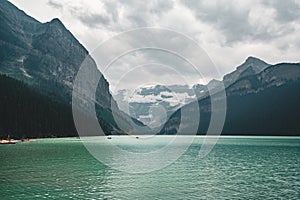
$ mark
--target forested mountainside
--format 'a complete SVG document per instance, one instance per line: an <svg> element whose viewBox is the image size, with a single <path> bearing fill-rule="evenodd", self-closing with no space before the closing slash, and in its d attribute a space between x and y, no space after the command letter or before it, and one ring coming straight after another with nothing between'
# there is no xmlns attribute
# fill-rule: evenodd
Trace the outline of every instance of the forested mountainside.
<svg viewBox="0 0 300 200"><path fill-rule="evenodd" d="M226 118L222 134L227 135L300 135L300 86L300 63L291 64L287 63L281 63L283 64L271 65L258 74L250 74L237 79L237 80L226 88L227 102L227 109ZM199 128L196 134L206 134L211 117L211 104L210 97L205 97L194 103L198 103L200 110L200 117ZM160 133L163 134L176 134L181 120L181 109L179 109L169 119ZM191 104L184 106L187 110L193 108ZM191 118L189 123L194 123ZM189 124L184 125L189 127ZM217 98L218 93L215 94Z"/></svg>

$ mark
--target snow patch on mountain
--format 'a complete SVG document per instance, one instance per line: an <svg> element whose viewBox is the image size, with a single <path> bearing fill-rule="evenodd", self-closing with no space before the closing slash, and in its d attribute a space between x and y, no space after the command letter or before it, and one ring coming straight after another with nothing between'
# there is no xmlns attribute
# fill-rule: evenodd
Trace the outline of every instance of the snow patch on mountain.
<svg viewBox="0 0 300 200"><path fill-rule="evenodd" d="M24 76L28 77L29 78L34 78L30 75L29 74L24 67L23 62L24 64L25 56L23 56L17 59L18 64L19 62L21 66L20 69Z"/></svg>
<svg viewBox="0 0 300 200"><path fill-rule="evenodd" d="M196 100L196 95L193 88L186 85L172 85L168 86L156 85L154 86L152 85L139 88L133 91L127 90L119 90L114 96L118 104L120 109L151 127L156 126L162 125L166 119L176 110L184 105Z"/></svg>

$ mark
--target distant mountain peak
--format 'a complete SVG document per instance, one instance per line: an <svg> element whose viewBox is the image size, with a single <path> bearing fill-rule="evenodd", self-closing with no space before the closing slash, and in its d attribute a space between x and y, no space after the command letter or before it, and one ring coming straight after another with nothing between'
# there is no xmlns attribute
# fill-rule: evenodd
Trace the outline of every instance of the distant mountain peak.
<svg viewBox="0 0 300 200"><path fill-rule="evenodd" d="M249 56L243 64L238 67L237 66L237 70L241 70L243 71L250 67L252 67L255 72L258 73L260 72L270 65L271 64L269 64L258 58L251 56Z"/></svg>
<svg viewBox="0 0 300 200"><path fill-rule="evenodd" d="M56 18L53 19L49 22L47 23L51 25L51 26L55 26L60 29L64 29L68 30L66 28L60 19Z"/></svg>
<svg viewBox="0 0 300 200"><path fill-rule="evenodd" d="M258 58L253 56L249 56L246 60L246 62L251 62L260 61L265 62L263 61L262 60Z"/></svg>
<svg viewBox="0 0 300 200"><path fill-rule="evenodd" d="M210 81L209 82L207 85L209 89L215 88L219 88L219 87L222 83L222 81L215 79L213 79Z"/></svg>
<svg viewBox="0 0 300 200"><path fill-rule="evenodd" d="M55 24L56 24L64 26L60 19L58 18L53 18L50 22L50 23Z"/></svg>
<svg viewBox="0 0 300 200"><path fill-rule="evenodd" d="M246 75L255 74L259 73L271 65L258 58L251 56L249 56L245 61L245 62L238 66L235 71L224 76L223 80L226 86L227 86L235 82L238 78L242 77ZM241 75L242 73L242 76Z"/></svg>
<svg viewBox="0 0 300 200"><path fill-rule="evenodd" d="M217 84L221 82L222 81L215 79L213 79L209 81L208 85L215 84Z"/></svg>
<svg viewBox="0 0 300 200"><path fill-rule="evenodd" d="M262 60L256 57L250 56L249 56L241 66L245 64L247 65L251 65L252 64L262 66L269 65L269 64Z"/></svg>

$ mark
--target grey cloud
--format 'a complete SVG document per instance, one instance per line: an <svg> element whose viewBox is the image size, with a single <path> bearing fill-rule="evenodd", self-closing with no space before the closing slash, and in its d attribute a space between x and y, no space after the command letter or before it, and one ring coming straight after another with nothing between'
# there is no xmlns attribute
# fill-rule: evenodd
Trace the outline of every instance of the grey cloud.
<svg viewBox="0 0 300 200"><path fill-rule="evenodd" d="M56 1L50 0L47 2L48 5L54 8L58 9L62 9L63 8L63 4L60 3Z"/></svg>
<svg viewBox="0 0 300 200"><path fill-rule="evenodd" d="M78 7L70 7L68 8L72 15L74 16L84 24L89 27L91 28L95 28L100 26L101 25L108 25L112 22L111 21L108 15L93 13L87 13L82 10L82 8Z"/></svg>
<svg viewBox="0 0 300 200"><path fill-rule="evenodd" d="M237 64L242 62L248 55L253 54L271 63L275 63L283 60L293 62L299 62L299 53L300 44L299 33L300 23L299 0L255 0L251 1L229 0L162 0L144 1L128 0L124 1L116 0L40 0L46 8L45 12L39 12L42 6L33 6L29 3L24 5L28 14L32 11L41 17L41 21L45 21L57 14L57 11L62 12L60 16L75 36L92 52L100 41L107 39L106 37L143 26L161 26L182 32L199 42L207 51L223 74L233 70ZM114 83L132 66L136 63L154 62L174 66L188 74L193 78L196 73L174 57L170 57L148 51L139 56L138 54L127 57L114 65L115 69L108 78L110 83ZM122 45L112 44L105 48L105 52L114 53L115 49L123 48L125 45L134 46L145 43L145 37L128 38L128 44ZM155 68L145 68L144 71L149 79L153 79L159 75L163 76L162 71ZM174 38L174 42L179 49L184 49L188 55L193 54L193 50L188 48L185 43ZM266 14L265 9L273 11L270 22L260 18ZM133 77L143 83L145 76L137 75ZM129 79L128 83L124 83L124 87L136 84ZM95 32L95 34L82 34L82 27L88 32ZM17 4L23 5L17 0L10 0ZM176 77L170 70L167 75ZM149 40L155 40L154 36L149 35ZM168 43L170 38L160 41ZM98 69L105 72L100 64ZM79 19L81 23L71 23ZM209 81L210 77L207 72Z"/></svg>
<svg viewBox="0 0 300 200"><path fill-rule="evenodd" d="M213 6L206 6L203 0L182 0L183 4L189 8L194 11L196 17L200 20L208 23L212 25L218 29L226 36L226 40L227 44L243 41L250 41L259 40L264 41L273 39L287 34L295 31L293 26L285 23L285 22L294 21L299 19L299 6L293 1L267 0L261 5L266 5L273 8L277 11L276 22L280 26L282 26L280 31L276 30L275 31L271 30L268 26L263 27L258 27L254 25L249 22L249 16L251 9L251 7L243 9L243 10L234 5L234 2L215 1L217 3Z"/></svg>
<svg viewBox="0 0 300 200"><path fill-rule="evenodd" d="M147 26L148 22L144 19L146 18L141 18L140 16L132 15L130 16L128 16L129 21L130 21L132 26L137 27L143 27Z"/></svg>
<svg viewBox="0 0 300 200"><path fill-rule="evenodd" d="M119 15L121 7L119 2L118 2L112 0L105 2L105 5L104 3L106 11L111 14L111 16L112 20L116 23L119 19Z"/></svg>
<svg viewBox="0 0 300 200"><path fill-rule="evenodd" d="M249 26L248 20L249 10L245 12L235 9L230 9L222 3L217 2L215 6L211 7L205 6L203 1L193 0L183 0L184 5L193 10L197 18L205 22L207 22L215 26L221 30L225 34L227 38L227 42L237 41L246 39L247 35L249 32L250 24Z"/></svg>
<svg viewBox="0 0 300 200"><path fill-rule="evenodd" d="M164 1L158 0L150 1L144 2L146 1L139 1L133 0L121 1L113 0L111 1L105 1L103 2L106 8L107 12L112 14L112 18L115 18L114 22L120 26L118 27L124 27L124 24L119 24L119 17L120 19L119 13L122 9L123 14L122 17L126 19L128 23L126 28L135 28L139 27L152 26L152 21L157 21L161 15L171 10L174 6L174 0L162 0Z"/></svg>
<svg viewBox="0 0 300 200"><path fill-rule="evenodd" d="M160 0L150 1L146 3L142 1L129 0L125 1L113 0L105 0L101 1L104 10L100 13L91 13L84 9L84 4L82 7L74 6L70 3L66 5L60 3L60 1L54 0L48 0L48 4L56 9L63 8L74 16L87 26L92 28L99 27L102 25L107 29L112 29L109 31L114 31L116 32L123 31L129 28L133 28L149 26L153 25L151 22L159 19L159 16L165 13L170 10L174 7L174 1L170 0L158 1Z"/></svg>
<svg viewBox="0 0 300 200"><path fill-rule="evenodd" d="M202 73L213 76L215 75L213 70L207 65L203 66L203 68L199 69L194 68L191 64L187 62L180 57L169 52L153 49L142 49L125 55L121 57L107 69L106 70L102 70L105 76L110 80L114 80L114 82L111 82L114 86L121 76L126 76L127 80L126 86L128 86L129 82L133 82L133 84L129 87L133 87L137 82L137 84L150 81L159 83L163 81L170 84L193 84L199 80L205 78ZM96 60L98 59L96 53L95 55ZM139 81L139 76L143 78ZM134 69L134 73L130 72ZM136 41L140 43L140 40ZM199 59L202 61L204 59Z"/></svg>
<svg viewBox="0 0 300 200"><path fill-rule="evenodd" d="M83 23L88 26L92 28L97 27L100 25L106 25L110 24L110 19L106 16L104 16L96 14L91 14L87 15L80 15L76 17Z"/></svg>
<svg viewBox="0 0 300 200"><path fill-rule="evenodd" d="M110 24L114 21L114 22L118 20L118 14L117 9L115 9L116 4L112 2L114 1L105 2L105 10L108 12L102 13L94 13L88 12L88 8L84 8L84 5L80 6L82 7L74 6L68 2L65 4L60 3L60 1L54 0L48 0L47 4L52 7L56 9L63 9L64 7L64 10L69 12L75 17L79 20L85 25L91 28L100 27L98 26L104 25L106 26Z"/></svg>
<svg viewBox="0 0 300 200"><path fill-rule="evenodd" d="M267 0L263 1L263 4L271 7L277 10L277 20L283 22L290 22L295 21L300 19L300 3L298 3L297 5L296 0L284 0L286 1L280 0Z"/></svg>
<svg viewBox="0 0 300 200"><path fill-rule="evenodd" d="M170 1L164 0L166 1L153 1L153 5L150 9L151 14L152 13L159 14L166 12L170 10L174 7L174 1Z"/></svg>

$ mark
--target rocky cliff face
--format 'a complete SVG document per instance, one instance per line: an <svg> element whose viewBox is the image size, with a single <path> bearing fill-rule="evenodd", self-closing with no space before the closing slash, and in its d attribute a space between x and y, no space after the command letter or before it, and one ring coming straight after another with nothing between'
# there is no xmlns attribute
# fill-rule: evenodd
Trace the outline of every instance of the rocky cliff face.
<svg viewBox="0 0 300 200"><path fill-rule="evenodd" d="M71 33L65 27L59 19L54 19L50 22L45 23L41 23L27 15L7 1L1 0L0 8L1 18L1 30L0 43L2 48L0 63L1 65L0 72L7 75L42 89L43 92L48 95L60 96L61 100L70 102L70 97L75 77L80 65L87 56L88 52ZM99 84L101 89L98 95L104 94L101 99L101 104L106 107L110 107L110 103L111 97L108 91L108 83L103 77Z"/></svg>
<svg viewBox="0 0 300 200"><path fill-rule="evenodd" d="M40 93L50 98L65 104L71 106L72 96L72 92L75 78L81 64L88 55L88 52L64 25L58 18L46 23L41 23L29 16L6 0L0 0L0 23L1 27L0 34L0 73L8 76L26 84ZM107 127L106 133L113 131L121 131L113 120L111 110L111 103L116 105L109 91L109 84L100 72L92 58L88 58L91 60L91 68L96 76L101 77L96 91L96 99L91 99L91 101L95 101L98 107L97 112L98 118L101 118L101 123ZM120 116L126 120L131 119L121 112L117 111ZM102 117L104 112L106 117Z"/></svg>
<svg viewBox="0 0 300 200"><path fill-rule="evenodd" d="M1 48L3 52L0 62L1 65L0 72L7 75L37 87L43 88L41 91L48 95L58 96L62 100L70 103L70 97L75 76L81 64L88 54L88 52L64 26L59 19L54 19L50 22L43 24L28 16L23 12L19 10L7 1L1 1L1 5L0 9L1 15L1 24L5 33L1 34ZM103 77L100 81L100 91L106 94L100 95L103 97L101 102L103 106L109 107L111 97L108 91L108 83Z"/></svg>

